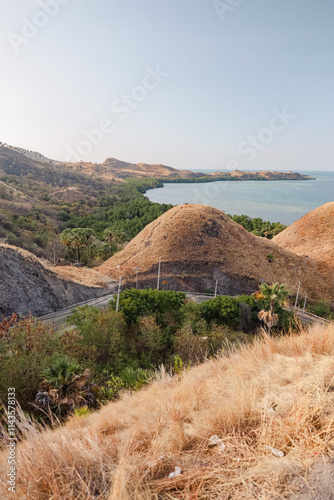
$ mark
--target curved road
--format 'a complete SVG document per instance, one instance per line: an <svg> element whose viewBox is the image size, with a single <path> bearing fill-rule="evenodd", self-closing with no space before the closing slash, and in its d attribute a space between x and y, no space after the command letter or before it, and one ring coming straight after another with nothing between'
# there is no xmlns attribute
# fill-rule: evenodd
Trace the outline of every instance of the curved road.
<svg viewBox="0 0 334 500"><path fill-rule="evenodd" d="M66 318L71 315L73 311L76 307L88 305L91 306L95 306L101 308L108 305L109 301L115 296L116 287L112 292L104 296L79 303L46 315L39 317L40 320L52 323L56 326L63 326L66 322ZM302 322L307 324L312 323L330 324L334 325L334 322L303 311L298 308L290 307L286 309L294 312ZM214 295L207 295L194 292L185 292L188 299L194 302L199 303L212 299Z"/></svg>

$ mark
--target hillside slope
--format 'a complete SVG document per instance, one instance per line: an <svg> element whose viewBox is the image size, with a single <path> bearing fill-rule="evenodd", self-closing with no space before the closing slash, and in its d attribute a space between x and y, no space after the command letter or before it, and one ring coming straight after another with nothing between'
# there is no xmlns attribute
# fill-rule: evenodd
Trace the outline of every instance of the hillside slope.
<svg viewBox="0 0 334 500"><path fill-rule="evenodd" d="M300 487L317 489L317 485L305 481L306 470L322 455L331 454L334 437L333 410L334 328L317 327L300 335L255 340L254 346L245 346L239 351L205 363L173 378L161 371L160 376L147 389L133 394L125 393L120 401L106 405L99 411L85 417L73 417L65 427L41 432L24 418L17 419L17 424L28 439L17 444L17 460L19 467L16 483L16 498L66 500L82 499L129 500L191 500L249 500L289 498L289 492L301 493ZM0 457L0 495L2 499L13 498L5 483L8 470L8 451L4 445ZM214 435L221 439L221 448L209 446L209 438ZM181 475L174 478L167 477L177 467L181 467ZM284 456L274 456L271 446ZM322 495L311 498L330 499ZM294 477L298 477L298 485L294 484Z"/></svg>
<svg viewBox="0 0 334 500"><path fill-rule="evenodd" d="M0 245L0 318L8 316L14 313L25 316L30 312L34 315L38 316L52 312L75 303L103 295L106 291L102 288L90 287L84 286L66 279L60 279L59 276L43 266L39 260L30 253L17 248L6 245Z"/></svg>
<svg viewBox="0 0 334 500"><path fill-rule="evenodd" d="M305 255L318 262L324 264L334 270L334 202L330 202L314 210L295 222L281 233L276 236L273 240L276 244L286 249L290 250L298 255Z"/></svg>
<svg viewBox="0 0 334 500"><path fill-rule="evenodd" d="M202 291L206 288L213 288L218 279L218 293L232 295L255 292L262 280L271 283L277 281L287 284L290 292L295 293L299 282L302 281L302 293L308 293L309 297L330 299L332 294L333 277L325 274L320 275L320 269L316 263L282 248L271 241L252 235L217 209L203 205L181 205L171 209L147 226L120 252L104 263L100 268L102 273L115 277L120 273L123 278L134 281L135 268L139 268L138 277L145 284L156 286L156 281L159 257L161 256L161 278L168 281L171 288Z"/></svg>

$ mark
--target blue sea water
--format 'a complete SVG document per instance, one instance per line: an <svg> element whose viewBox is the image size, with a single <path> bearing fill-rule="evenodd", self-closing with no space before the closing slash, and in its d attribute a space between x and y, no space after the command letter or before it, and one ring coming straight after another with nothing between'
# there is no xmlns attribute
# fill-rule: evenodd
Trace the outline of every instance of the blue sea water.
<svg viewBox="0 0 334 500"><path fill-rule="evenodd" d="M304 173L316 178L315 180L303 181L220 181L208 183L166 183L163 188L156 188L145 193L152 202L169 203L176 205L187 203L196 203L209 205L232 215L240 215L245 214L253 218L258 217L271 222L280 222L289 225L307 213L328 202L334 201L334 171L307 171L299 173Z"/></svg>

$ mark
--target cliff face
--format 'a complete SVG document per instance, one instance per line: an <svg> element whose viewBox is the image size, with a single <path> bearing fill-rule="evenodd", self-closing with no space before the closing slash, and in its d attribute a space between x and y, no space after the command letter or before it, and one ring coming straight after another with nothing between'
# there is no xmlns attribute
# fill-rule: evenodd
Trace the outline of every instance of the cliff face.
<svg viewBox="0 0 334 500"><path fill-rule="evenodd" d="M0 319L8 316L14 313L25 316L30 312L36 316L46 314L82 301L101 296L105 293L105 289L84 286L74 282L58 278L56 274L43 266L39 260L29 253L6 245L0 245Z"/></svg>

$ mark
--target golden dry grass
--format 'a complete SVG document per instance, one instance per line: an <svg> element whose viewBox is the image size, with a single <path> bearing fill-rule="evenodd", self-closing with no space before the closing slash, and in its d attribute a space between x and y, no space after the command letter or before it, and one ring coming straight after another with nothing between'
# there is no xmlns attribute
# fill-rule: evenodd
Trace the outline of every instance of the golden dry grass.
<svg viewBox="0 0 334 500"><path fill-rule="evenodd" d="M101 287L105 288L109 285L115 283L110 277L103 274L99 272L94 269L86 268L78 268L74 266L56 266L50 268L53 272L57 274L60 278L69 280L86 286L95 287Z"/></svg>
<svg viewBox="0 0 334 500"><path fill-rule="evenodd" d="M334 328L317 326L298 335L274 339L266 337L256 340L253 346L244 346L238 351L207 362L184 373L183 377L173 378L161 371L159 378L146 389L134 394L124 394L121 400L107 405L97 412L86 417L74 417L65 427L39 432L37 428L26 426L26 440L18 446L18 468L17 497L36 500L49 499L57 500L92 499L120 500L175 499L203 500L208 499L267 499L284 498L292 488L292 478L297 474L302 475L320 454L330 454L334 441ZM3 480L6 472L7 451L0 454L0 498L8 498ZM208 448L208 440L212 434L218 435L226 445L225 449ZM265 446L271 446L284 452L284 458L276 458ZM182 468L182 474L174 479L167 478L177 465Z"/></svg>
<svg viewBox="0 0 334 500"><path fill-rule="evenodd" d="M334 202L330 202L312 211L294 223L272 240L282 247L292 251L299 255L306 255L315 260L334 270Z"/></svg>

